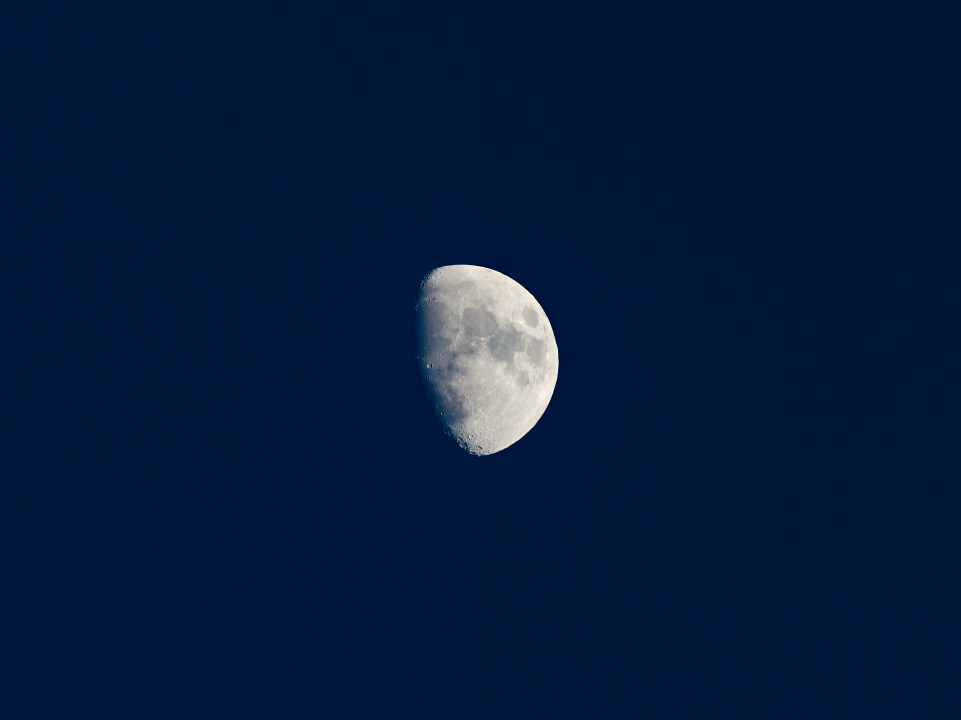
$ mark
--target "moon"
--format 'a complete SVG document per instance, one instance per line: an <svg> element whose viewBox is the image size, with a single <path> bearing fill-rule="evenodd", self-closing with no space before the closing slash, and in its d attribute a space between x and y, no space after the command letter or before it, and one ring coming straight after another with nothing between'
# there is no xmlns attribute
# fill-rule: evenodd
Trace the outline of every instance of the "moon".
<svg viewBox="0 0 961 720"><path fill-rule="evenodd" d="M434 407L448 434L464 449L474 455L488 455L505 449L529 432L544 413L553 394L558 372L558 352L553 330L545 312L531 294L512 278L491 269L470 265L450 265L432 270L423 281L416 306L417 320L418 362Z"/></svg>

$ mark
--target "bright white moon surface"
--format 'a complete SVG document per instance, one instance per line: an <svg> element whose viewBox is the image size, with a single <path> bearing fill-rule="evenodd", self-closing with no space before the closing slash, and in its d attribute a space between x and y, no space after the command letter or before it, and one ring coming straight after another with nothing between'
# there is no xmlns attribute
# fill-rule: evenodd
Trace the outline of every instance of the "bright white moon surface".
<svg viewBox="0 0 961 720"><path fill-rule="evenodd" d="M435 409L447 432L462 448L475 455L489 455L510 446L530 431L544 413L552 396L558 373L558 351L552 327L544 311L532 295L516 281L494 270L472 265L452 265L435 269L423 280L417 304L418 360Z"/></svg>

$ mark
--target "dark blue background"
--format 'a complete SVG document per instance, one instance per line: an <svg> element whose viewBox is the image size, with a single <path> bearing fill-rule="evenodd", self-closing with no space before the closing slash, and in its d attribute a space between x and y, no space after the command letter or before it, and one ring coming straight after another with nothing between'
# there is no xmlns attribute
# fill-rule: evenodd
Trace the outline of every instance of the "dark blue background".
<svg viewBox="0 0 961 720"><path fill-rule="evenodd" d="M958 6L869 3L378 3L279 2L4 5L0 137L0 715L4 718L957 718L961 658L958 612L960 253ZM414 361L413 306L420 279L435 266L462 263L491 267L521 282L544 306L559 341L560 373L552 404L528 437L494 457L472 458L445 439L432 418Z"/></svg>

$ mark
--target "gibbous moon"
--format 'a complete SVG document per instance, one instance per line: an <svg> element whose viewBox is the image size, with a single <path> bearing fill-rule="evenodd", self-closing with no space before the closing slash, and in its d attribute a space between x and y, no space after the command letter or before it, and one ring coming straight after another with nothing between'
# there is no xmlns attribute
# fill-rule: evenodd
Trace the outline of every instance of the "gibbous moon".
<svg viewBox="0 0 961 720"><path fill-rule="evenodd" d="M543 414L552 396L558 374L558 351L552 328L544 311L531 294L517 282L494 270L472 265L452 265L435 269L423 280L417 304L418 361L436 411L448 433L462 448L475 455L489 455L510 446L530 431Z"/></svg>

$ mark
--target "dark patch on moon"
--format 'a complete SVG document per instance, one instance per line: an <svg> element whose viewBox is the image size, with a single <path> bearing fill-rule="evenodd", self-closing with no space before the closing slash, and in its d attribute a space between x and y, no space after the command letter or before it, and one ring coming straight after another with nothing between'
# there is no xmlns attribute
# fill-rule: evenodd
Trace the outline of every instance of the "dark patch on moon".
<svg viewBox="0 0 961 720"><path fill-rule="evenodd" d="M546 350L544 341L533 337L529 337L529 342L526 350L528 355L536 366L543 367L543 362L546 355Z"/></svg>
<svg viewBox="0 0 961 720"><path fill-rule="evenodd" d="M530 326L536 328L539 324L539 319L534 309L530 307L526 307L522 312L522 316L525 322Z"/></svg>
<svg viewBox="0 0 961 720"><path fill-rule="evenodd" d="M494 359L509 364L513 362L513 358L515 353L522 349L525 333L519 331L511 327L506 328L499 328L490 337L488 341L488 346Z"/></svg>

